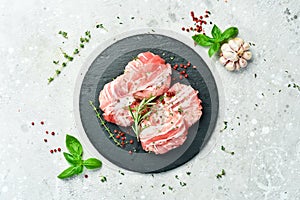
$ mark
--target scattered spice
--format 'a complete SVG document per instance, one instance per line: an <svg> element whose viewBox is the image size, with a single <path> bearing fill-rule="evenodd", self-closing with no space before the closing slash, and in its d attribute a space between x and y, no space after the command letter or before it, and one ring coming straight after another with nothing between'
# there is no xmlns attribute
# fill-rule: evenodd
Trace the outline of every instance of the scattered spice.
<svg viewBox="0 0 300 200"><path fill-rule="evenodd" d="M185 182L180 181L180 185L183 187L187 185Z"/></svg>
<svg viewBox="0 0 300 200"><path fill-rule="evenodd" d="M228 122L226 121L222 122L224 123L224 128L219 131L222 132L227 129L227 126Z"/></svg>
<svg viewBox="0 0 300 200"><path fill-rule="evenodd" d="M222 144L221 149L221 150L232 155L234 155L234 153L235 152L231 151L226 150L224 146Z"/></svg>
<svg viewBox="0 0 300 200"><path fill-rule="evenodd" d="M60 152L61 152L61 148L56 149Z"/></svg>
<svg viewBox="0 0 300 200"><path fill-rule="evenodd" d="M290 83L292 84L288 84L288 87L292 87L291 86L294 88L298 89L299 92L300 90L300 86L299 85L295 83Z"/></svg>
<svg viewBox="0 0 300 200"><path fill-rule="evenodd" d="M47 139L44 139L44 142L47 142Z"/></svg>
<svg viewBox="0 0 300 200"><path fill-rule="evenodd" d="M39 122L42 124L40 125L44 125L44 121Z"/></svg>
<svg viewBox="0 0 300 200"><path fill-rule="evenodd" d="M122 175L124 176L125 174L119 170L118 172Z"/></svg>
<svg viewBox="0 0 300 200"><path fill-rule="evenodd" d="M55 133L56 132L51 132L51 136L52 134L54 137Z"/></svg>
<svg viewBox="0 0 300 200"><path fill-rule="evenodd" d="M33 122L31 122L31 125L34 126L36 124Z"/></svg>
<svg viewBox="0 0 300 200"><path fill-rule="evenodd" d="M108 31L104 26L103 24L98 24L97 23L96 28L105 29L103 30Z"/></svg>
<svg viewBox="0 0 300 200"><path fill-rule="evenodd" d="M86 174L83 176L86 178L88 178L88 175Z"/></svg>
<svg viewBox="0 0 300 200"><path fill-rule="evenodd" d="M50 132L46 131L44 132L47 134Z"/></svg>
<svg viewBox="0 0 300 200"><path fill-rule="evenodd" d="M100 176L100 181L103 182L107 182L107 178L104 176Z"/></svg>
<svg viewBox="0 0 300 200"><path fill-rule="evenodd" d="M50 150L51 155L54 151L52 150Z"/></svg>
<svg viewBox="0 0 300 200"><path fill-rule="evenodd" d="M219 179L223 177L224 175L225 177L225 173L226 174L224 169L222 169L221 173L216 175L216 178Z"/></svg>
<svg viewBox="0 0 300 200"><path fill-rule="evenodd" d="M190 14L191 18L192 16L193 26L187 27L182 27L181 30L184 31L189 32L191 31L201 33L205 33L205 31L203 25L206 25L207 23L206 19L210 17L209 16L211 13L209 11L205 11L205 14L203 15L198 16L200 17L195 16L195 15L194 11L191 11ZM206 18L205 20L203 19Z"/></svg>

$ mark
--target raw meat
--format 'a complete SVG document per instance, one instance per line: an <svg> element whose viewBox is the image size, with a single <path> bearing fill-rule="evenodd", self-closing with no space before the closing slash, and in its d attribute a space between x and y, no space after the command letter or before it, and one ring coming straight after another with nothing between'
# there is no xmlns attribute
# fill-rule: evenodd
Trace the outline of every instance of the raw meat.
<svg viewBox="0 0 300 200"><path fill-rule="evenodd" d="M132 122L132 118L128 109L128 107L134 102L134 98L139 99L148 98L152 96L157 96L161 95L169 89L171 81L171 67L169 64L165 64L165 61L157 55L155 55L150 52L146 52L138 55L137 59L130 62L128 64L125 68L124 74L121 75L114 80L106 84L103 89L100 93L99 97L100 107L103 112L104 119L110 122L117 124L121 126L129 126Z"/></svg>
<svg viewBox="0 0 300 200"><path fill-rule="evenodd" d="M185 84L175 83L168 91L169 93L173 93L175 95L170 97L169 98L166 94L164 99L165 105L169 108L179 112L183 115L185 122L187 125L189 127L199 120L202 114L202 111L201 100L197 97L198 91L194 90L191 86L183 85Z"/></svg>
<svg viewBox="0 0 300 200"><path fill-rule="evenodd" d="M185 123L183 116L179 113L174 111L166 106L164 106L161 102L157 102L157 104L151 108L152 113L149 117L149 119L143 121L142 124L143 131L140 134L140 139L142 146L145 151L149 151L153 152L157 154L162 154L167 152L177 147L182 145L186 139L186 136L188 132L188 128Z"/></svg>
<svg viewBox="0 0 300 200"><path fill-rule="evenodd" d="M152 107L152 111L151 115L147 119L142 122L142 126L143 130L140 134L140 139L143 149L147 151L151 151L157 154L162 154L167 152L177 147L182 145L186 139L186 135L188 134L188 128L201 118L202 112L201 100L197 96L198 91L195 91L191 86L183 85L185 84L176 83L168 90L164 96L162 101L157 101L155 106Z"/></svg>

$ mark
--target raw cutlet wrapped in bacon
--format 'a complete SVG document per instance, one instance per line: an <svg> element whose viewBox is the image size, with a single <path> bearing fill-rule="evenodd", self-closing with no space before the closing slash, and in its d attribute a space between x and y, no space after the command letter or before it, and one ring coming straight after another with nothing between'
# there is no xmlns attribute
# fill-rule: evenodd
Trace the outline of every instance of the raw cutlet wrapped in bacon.
<svg viewBox="0 0 300 200"><path fill-rule="evenodd" d="M152 113L147 119L142 122L142 126L143 130L140 134L140 139L142 146L144 150L153 152L156 154L162 154L167 152L177 147L182 145L186 139L188 132L188 128L200 119L202 112L201 100L197 97L198 91L194 90L191 86L183 85L185 84L175 83L164 95L163 101L157 101L155 105L152 108Z"/></svg>
<svg viewBox="0 0 300 200"><path fill-rule="evenodd" d="M137 99L148 98L152 96L159 96L166 92L169 89L171 81L171 73L172 73L170 64L165 64L165 61L161 57L150 52L145 52L138 55L136 59L128 63L129 64L125 67L124 74L121 75L114 80L106 84L101 92L99 96L100 108L104 113L103 115L104 119L108 121L116 124L122 126L130 126L133 120L130 114L128 107Z"/></svg>

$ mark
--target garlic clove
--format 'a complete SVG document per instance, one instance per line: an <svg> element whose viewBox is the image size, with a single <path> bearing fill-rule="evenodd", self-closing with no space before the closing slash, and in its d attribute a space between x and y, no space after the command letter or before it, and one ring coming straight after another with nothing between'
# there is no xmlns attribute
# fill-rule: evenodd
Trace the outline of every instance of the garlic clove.
<svg viewBox="0 0 300 200"><path fill-rule="evenodd" d="M249 60L251 59L252 55L253 54L249 51L245 51L242 56L244 59Z"/></svg>
<svg viewBox="0 0 300 200"><path fill-rule="evenodd" d="M235 63L231 61L229 62L225 65L225 68L230 71L234 71L235 69Z"/></svg>
<svg viewBox="0 0 300 200"><path fill-rule="evenodd" d="M250 49L250 44L247 42L246 41L243 45L244 52L245 51L246 51Z"/></svg>
<svg viewBox="0 0 300 200"><path fill-rule="evenodd" d="M237 61L239 58L236 52L228 51L224 51L223 53L223 57L227 59L228 60L233 61Z"/></svg>
<svg viewBox="0 0 300 200"><path fill-rule="evenodd" d="M219 60L222 65L225 65L227 63L227 59L225 57L221 56Z"/></svg>
<svg viewBox="0 0 300 200"><path fill-rule="evenodd" d="M230 48L234 50L234 51L238 51L242 46L243 44L243 40L240 38L236 38L229 40L228 45L229 43Z"/></svg>
<svg viewBox="0 0 300 200"><path fill-rule="evenodd" d="M228 43L224 43L221 47L221 51L223 52L228 51L233 51L230 47Z"/></svg>
<svg viewBox="0 0 300 200"><path fill-rule="evenodd" d="M247 66L247 62L244 58L240 58L238 64L239 62L240 67L242 67L243 68Z"/></svg>
<svg viewBox="0 0 300 200"><path fill-rule="evenodd" d="M236 71L240 70L240 66L239 62L237 62L235 63L236 67L235 70L238 70Z"/></svg>

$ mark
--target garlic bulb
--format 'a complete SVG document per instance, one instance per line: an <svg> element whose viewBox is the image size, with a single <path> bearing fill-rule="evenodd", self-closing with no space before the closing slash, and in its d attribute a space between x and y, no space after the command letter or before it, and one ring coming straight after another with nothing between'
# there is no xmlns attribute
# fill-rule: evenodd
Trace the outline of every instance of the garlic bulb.
<svg viewBox="0 0 300 200"><path fill-rule="evenodd" d="M239 38L235 38L230 40L229 39L228 43L225 43L221 46L220 63L224 65L227 70L231 71L238 70L247 66L247 60L251 60L252 54L249 50L250 46L246 41L245 43L243 39Z"/></svg>

